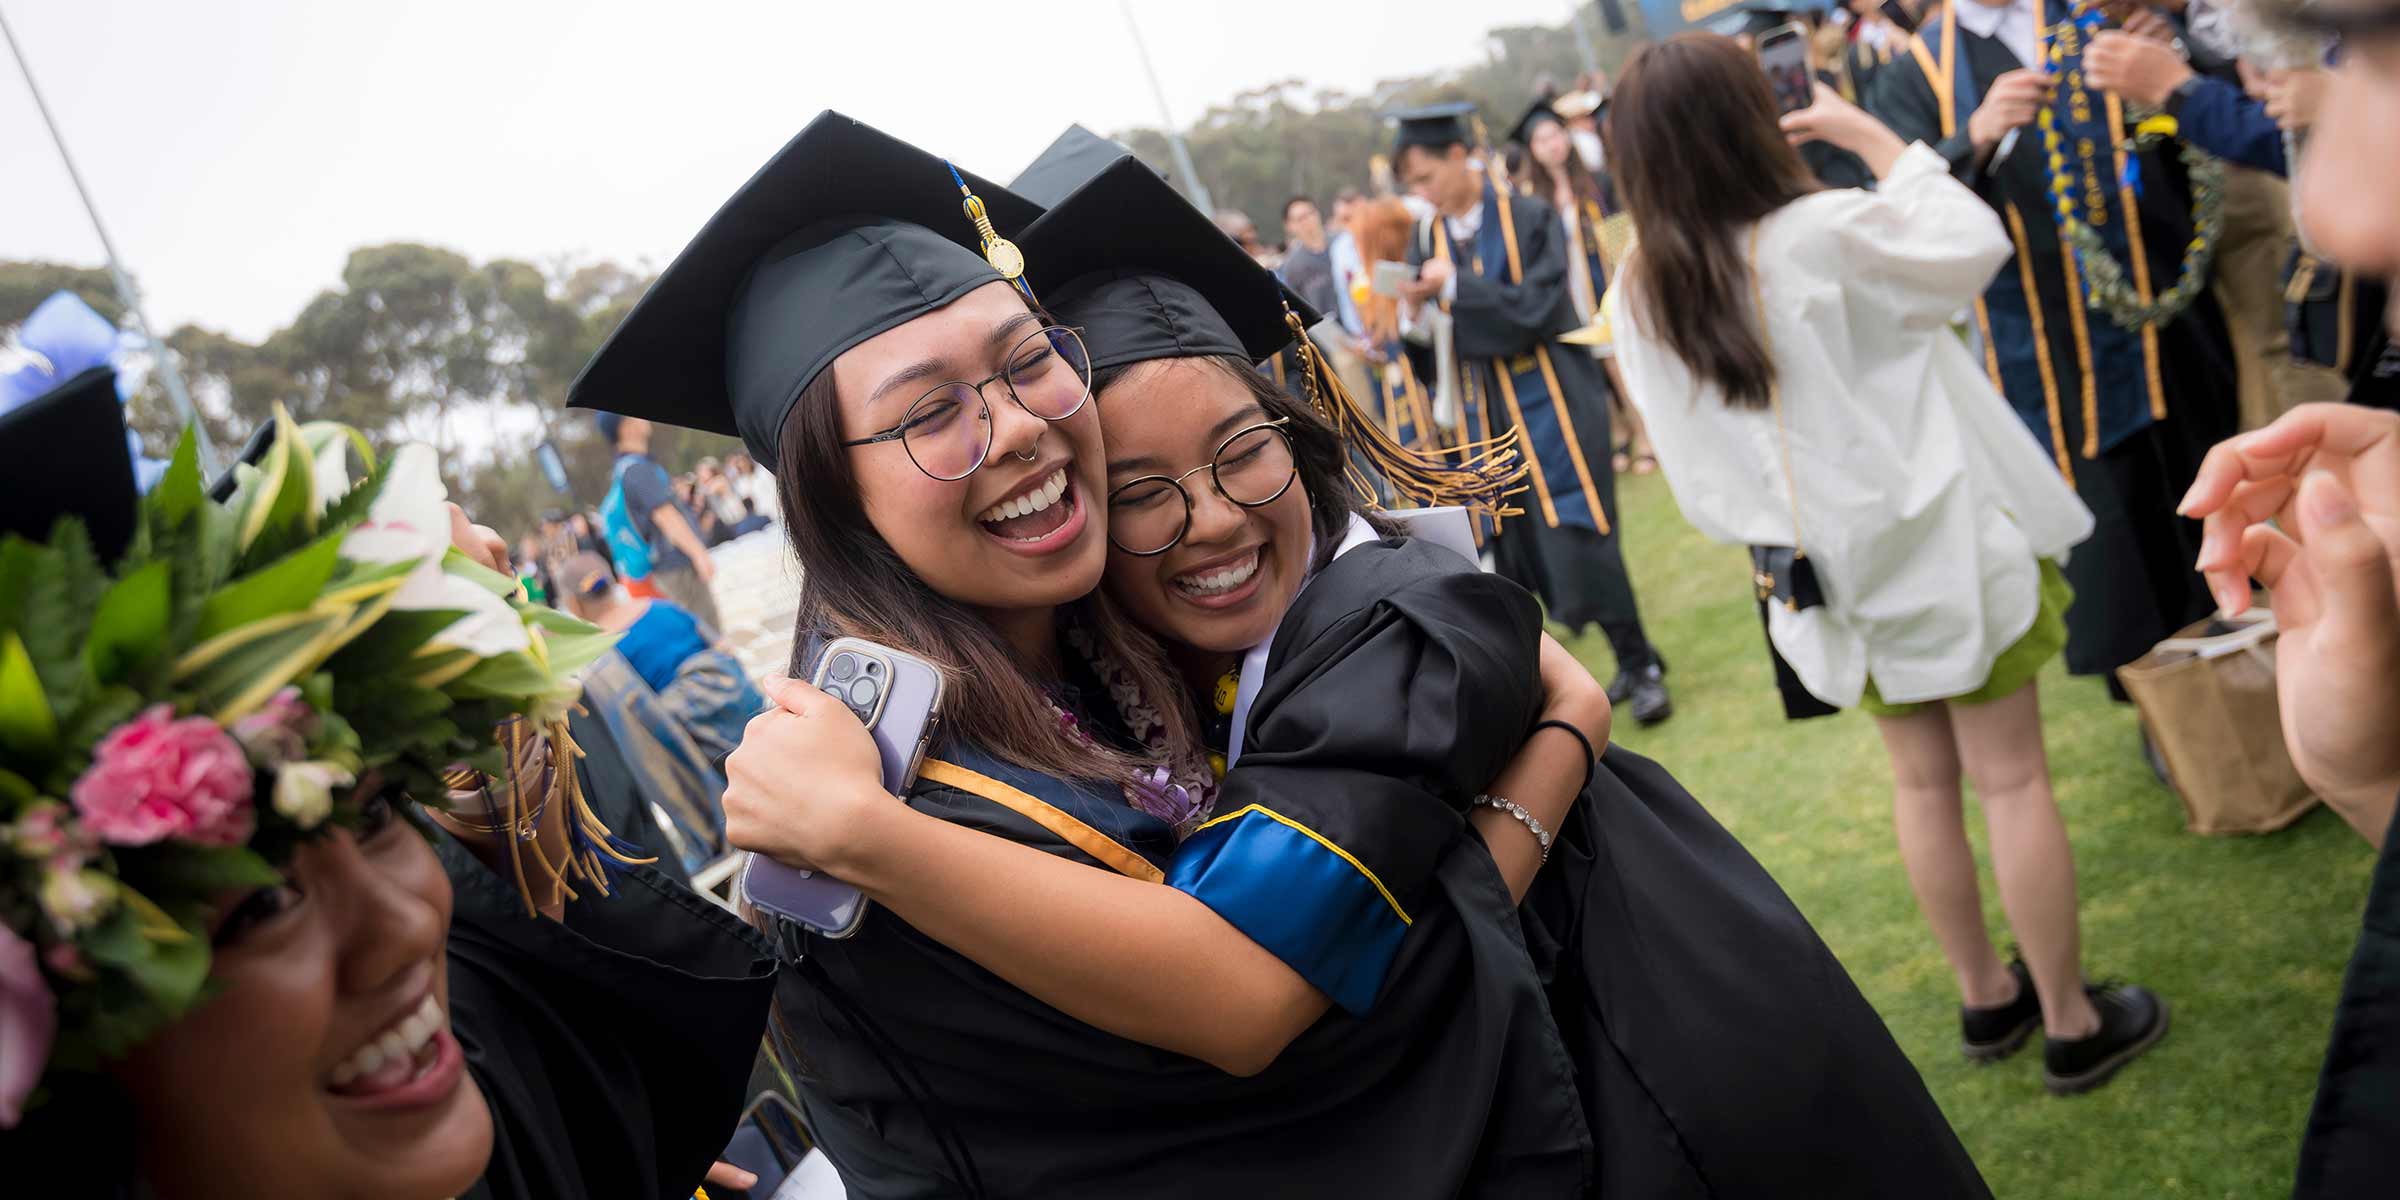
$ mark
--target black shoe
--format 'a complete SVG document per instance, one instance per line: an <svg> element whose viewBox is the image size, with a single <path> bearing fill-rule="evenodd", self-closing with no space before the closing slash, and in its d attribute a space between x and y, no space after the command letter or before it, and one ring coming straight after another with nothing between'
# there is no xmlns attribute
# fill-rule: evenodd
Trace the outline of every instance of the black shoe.
<svg viewBox="0 0 2400 1200"><path fill-rule="evenodd" d="M2100 1030L2082 1039L2046 1039L2044 1054L2044 1084L2053 1095L2068 1095L2089 1091L2107 1082L2117 1071L2161 1040L2169 1028L2169 1006L2164 1000L2136 985L2087 985L2086 992L2100 1016Z"/></svg>
<svg viewBox="0 0 2400 1200"><path fill-rule="evenodd" d="M2041 1025L2040 1002L2028 970L2021 959L2009 963L2009 972L2019 988L2016 998L2006 1004L1985 1008L1961 1007L1962 1051L1970 1061L1981 1063L1996 1062L2015 1054Z"/></svg>
<svg viewBox="0 0 2400 1200"><path fill-rule="evenodd" d="M1618 706L1642 726L1654 725L1668 719L1673 713L1672 699L1663 681L1664 669L1661 665L1653 664L1635 671L1621 672L1619 682L1625 684L1625 699L1617 700L1614 695L1616 688L1612 686L1612 705Z"/></svg>

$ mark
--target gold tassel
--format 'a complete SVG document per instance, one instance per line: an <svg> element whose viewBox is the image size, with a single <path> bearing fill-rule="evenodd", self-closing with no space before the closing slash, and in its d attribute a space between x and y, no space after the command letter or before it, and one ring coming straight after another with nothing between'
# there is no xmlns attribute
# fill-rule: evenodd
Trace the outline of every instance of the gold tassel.
<svg viewBox="0 0 2400 1200"><path fill-rule="evenodd" d="M498 734L509 758L504 800L494 803L488 786L486 815L507 846L513 880L530 917L540 915L535 888L568 902L580 897L574 884L581 881L603 898L609 894L607 874L611 861L618 867L653 864L657 857L633 858L618 850L611 834L582 793L575 761L585 756L562 718L536 734L521 719L503 723ZM524 803L525 783L518 768L526 750L536 737L546 742L549 750L543 802L529 814ZM527 822L552 814L569 823L564 861L552 862L537 836L526 836ZM528 847L534 866L528 870Z"/></svg>
<svg viewBox="0 0 2400 1200"><path fill-rule="evenodd" d="M1312 341L1296 312L1286 303L1285 320L1294 336L1312 406L1346 444L1360 452L1380 473L1393 494L1421 506L1455 505L1492 517L1520 516L1523 510L1507 503L1509 497L1523 493L1528 469L1518 449L1519 431L1512 429L1499 436L1461 443L1453 457L1430 453L1402 444L1350 394ZM1368 505L1379 504L1375 481L1345 455L1344 477Z"/></svg>

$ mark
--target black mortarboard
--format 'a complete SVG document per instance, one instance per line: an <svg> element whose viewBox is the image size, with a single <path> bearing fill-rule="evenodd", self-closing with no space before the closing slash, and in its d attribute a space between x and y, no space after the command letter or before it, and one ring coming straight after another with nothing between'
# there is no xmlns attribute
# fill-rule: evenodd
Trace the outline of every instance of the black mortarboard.
<svg viewBox="0 0 2400 1200"><path fill-rule="evenodd" d="M962 208L962 181L1001 228L1019 228L1039 213L1037 207L974 175L958 175L942 160L839 113L821 113L734 193L666 269L569 387L568 404L741 437L755 460L771 471L780 468L776 452L783 423L799 393L842 352L879 333L952 303L975 288L1004 279L981 253L981 232Z"/></svg>
<svg viewBox="0 0 2400 1200"><path fill-rule="evenodd" d="M1797 5L1791 0L1745 0L1702 22L1702 26L1708 30L1725 36L1758 35L1788 23L1798 23L1805 28L1812 27L1823 14L1823 7L1802 3Z"/></svg>
<svg viewBox="0 0 2400 1200"><path fill-rule="evenodd" d="M138 500L122 406L112 369L93 367L0 416L0 501L0 535L14 534L38 543L48 541L60 516L81 518L102 563L114 562L132 537Z"/></svg>
<svg viewBox="0 0 2400 1200"><path fill-rule="evenodd" d="M1044 207L1055 206L1118 160L1134 156L1130 147L1073 124L1008 184L1008 191Z"/></svg>
<svg viewBox="0 0 2400 1200"><path fill-rule="evenodd" d="M1031 281L1056 319L1081 330L1095 370L1158 358L1230 355L1256 362L1272 356L1294 340L1283 309L1287 301L1306 326L1318 315L1287 293L1277 279L1139 159L1120 158L1086 179L1021 234Z"/></svg>
<svg viewBox="0 0 2400 1200"><path fill-rule="evenodd" d="M1508 133L1509 140L1529 146L1534 126L1540 122L1547 121L1564 125L1565 121L1554 109L1554 100L1550 98L1540 98L1535 101Z"/></svg>
<svg viewBox="0 0 2400 1200"><path fill-rule="evenodd" d="M1397 122L1394 156L1396 161L1409 146L1422 146L1439 151L1453 144L1462 144L1472 148L1478 144L1471 120L1476 108L1471 102L1457 101L1388 112L1385 116Z"/></svg>
<svg viewBox="0 0 2400 1200"><path fill-rule="evenodd" d="M1022 241L1033 279L1054 317L1081 330L1094 371L1165 358L1233 356L1258 364L1292 346L1308 401L1344 440L1373 465L1390 492L1423 504L1456 503L1496 510L1524 469L1510 450L1477 445L1467 447L1454 462L1399 444L1347 390L1303 331L1320 317L1139 159L1120 159L1074 190L1023 232ZM1362 474L1354 458L1346 469L1363 497L1379 494L1376 483Z"/></svg>

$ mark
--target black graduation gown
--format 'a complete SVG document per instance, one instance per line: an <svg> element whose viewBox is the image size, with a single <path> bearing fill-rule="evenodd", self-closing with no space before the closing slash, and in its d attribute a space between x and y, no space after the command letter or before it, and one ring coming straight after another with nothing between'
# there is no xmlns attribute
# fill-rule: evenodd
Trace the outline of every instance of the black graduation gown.
<svg viewBox="0 0 2400 1200"><path fill-rule="evenodd" d="M1469 799L1515 747L1449 745L1462 700L1506 705L1529 724L1528 699L1487 669L1471 697L1459 695L1458 631L1388 606L1288 616L1251 727L1258 736L1217 807L1232 817L1199 879L1176 880L1281 953L1295 953L1240 900L1304 882L1278 872L1321 843L1272 845L1245 879L1240 860L1257 849L1258 806L1271 804L1370 866L1410 917L1362 1012L1333 1009L1256 1077L1236 1078L1189 1058L1113 1036L1064 1015L877 908L846 941L784 930L788 947L809 958L780 985L777 1036L791 1051L810 1128L858 1200L979 1194L997 1197L1544 1197L1582 1194L1590 1176L1590 1147L1570 1065L1496 867L1462 815ZM1166 825L1129 807L1115 790L1069 787L953 744L907 798L918 809L1103 869L1168 883L1178 850ZM1358 697L1373 694L1416 735L1359 734ZM1509 635L1530 647L1539 628L1536 606L1520 592ZM1302 969L1358 967L1335 946ZM1406 819L1362 821L1383 806Z"/></svg>
<svg viewBox="0 0 2400 1200"><path fill-rule="evenodd" d="M766 942L730 914L645 866L612 876L612 895L570 901L564 923L527 915L515 889L450 839L432 834L453 888L454 910L447 946L448 984L453 1030L494 1115L495 1141L490 1166L468 1197L656 1200L689 1195L733 1134L764 1030L775 964Z"/></svg>
<svg viewBox="0 0 2400 1200"><path fill-rule="evenodd" d="M1875 72L1869 107L1904 139L1923 141L1947 158L1955 174L2004 215L2018 250L1987 292L1978 317L1997 353L1989 360L2011 405L2066 472L2097 521L2094 534L2064 566L2077 598L2068 613L2068 668L2078 674L2106 674L2134 659L2214 608L2191 564L2198 553L2199 525L2172 514L2208 447L2237 431L2236 375L2222 314L2207 290L2176 320L2153 330L2155 353L2117 330L2070 288L2049 194L2040 131L2029 126L1996 172L1979 168L1964 126L1974 107L1962 96L1952 105L1955 131L1944 130L1940 97L1917 53L1901 53ZM2183 248L2192 235L2188 182L2174 155L2146 152L2139 157L2148 184L2136 203L2150 277L2162 288L2177 277ZM1958 29L1959 89L1979 98L1994 78L2021 65L2004 44ZM1924 56L1938 65L1942 27L1929 21ZM2022 281L2029 268L2038 304L2028 317Z"/></svg>
<svg viewBox="0 0 2400 1200"><path fill-rule="evenodd" d="M2294 1200L2323 1200L2387 1194L2400 1176L2400 818L2386 836L2367 899L2359 939L2347 969L2332 1034L2301 1150Z"/></svg>
<svg viewBox="0 0 2400 1200"><path fill-rule="evenodd" d="M1451 246L1441 218L1420 223L1410 243L1409 262L1414 267L1433 257L1449 257L1455 268L1458 288L1450 308L1464 396L1463 428L1467 439L1480 439L1523 426L1523 451L1533 466L1527 494L1519 498L1525 515L1500 522L1493 551L1498 571L1540 597L1551 619L1574 629L1600 624L1622 668L1637 668L1654 661L1619 545L1607 376L1588 350L1555 340L1579 326L1565 272L1575 265L1555 210L1541 197L1510 194L1486 184L1480 229L1473 245ZM1411 344L1410 354L1420 380L1438 378L1430 349Z"/></svg>
<svg viewBox="0 0 2400 1200"><path fill-rule="evenodd" d="M1572 1059L1596 1157L1593 1194L1606 1197L1984 1197L1989 1193L1921 1079L1841 965L1764 869L1659 766L1612 747L1567 820L1518 917ZM1357 547L1328 565L1302 592L1278 633L1250 726L1252 738L1227 785L1254 768L1298 772L1323 786L1273 780L1274 799L1336 839L1362 838L1366 863L1389 862L1395 839L1431 840L1520 746L1538 717L1536 630L1523 592L1424 542L1396 538ZM1461 764L1427 790L1457 806L1448 810L1374 793L1311 761L1416 764L1446 752ZM1438 632L1439 656L1413 662L1351 632L1360 622ZM1357 698L1406 690L1405 710L1361 709Z"/></svg>

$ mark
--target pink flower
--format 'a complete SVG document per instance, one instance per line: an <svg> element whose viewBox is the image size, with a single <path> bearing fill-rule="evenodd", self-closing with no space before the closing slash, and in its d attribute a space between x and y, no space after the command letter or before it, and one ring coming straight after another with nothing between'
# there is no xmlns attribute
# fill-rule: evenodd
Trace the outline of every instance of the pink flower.
<svg viewBox="0 0 2400 1200"><path fill-rule="evenodd" d="M21 1118L24 1101L42 1076L56 1027L56 1003L41 973L33 946L6 925L0 925L0 1129L13 1128Z"/></svg>
<svg viewBox="0 0 2400 1200"><path fill-rule="evenodd" d="M73 851L88 853L89 846L81 846L69 821L67 808L56 801L44 799L27 806L12 827L0 830L19 854L30 859L48 859Z"/></svg>
<svg viewBox="0 0 2400 1200"><path fill-rule="evenodd" d="M174 719L170 705L159 704L108 733L95 748L93 765L74 785L71 797L86 830L111 845L145 845L167 838L222 845L246 843L254 827L252 774L240 745L212 721L201 717Z"/></svg>
<svg viewBox="0 0 2400 1200"><path fill-rule="evenodd" d="M272 769L306 757L308 739L316 734L321 723L317 713L302 698L298 688L287 686L277 692L256 710L236 721L232 728L233 737L246 749L250 761L261 769Z"/></svg>

